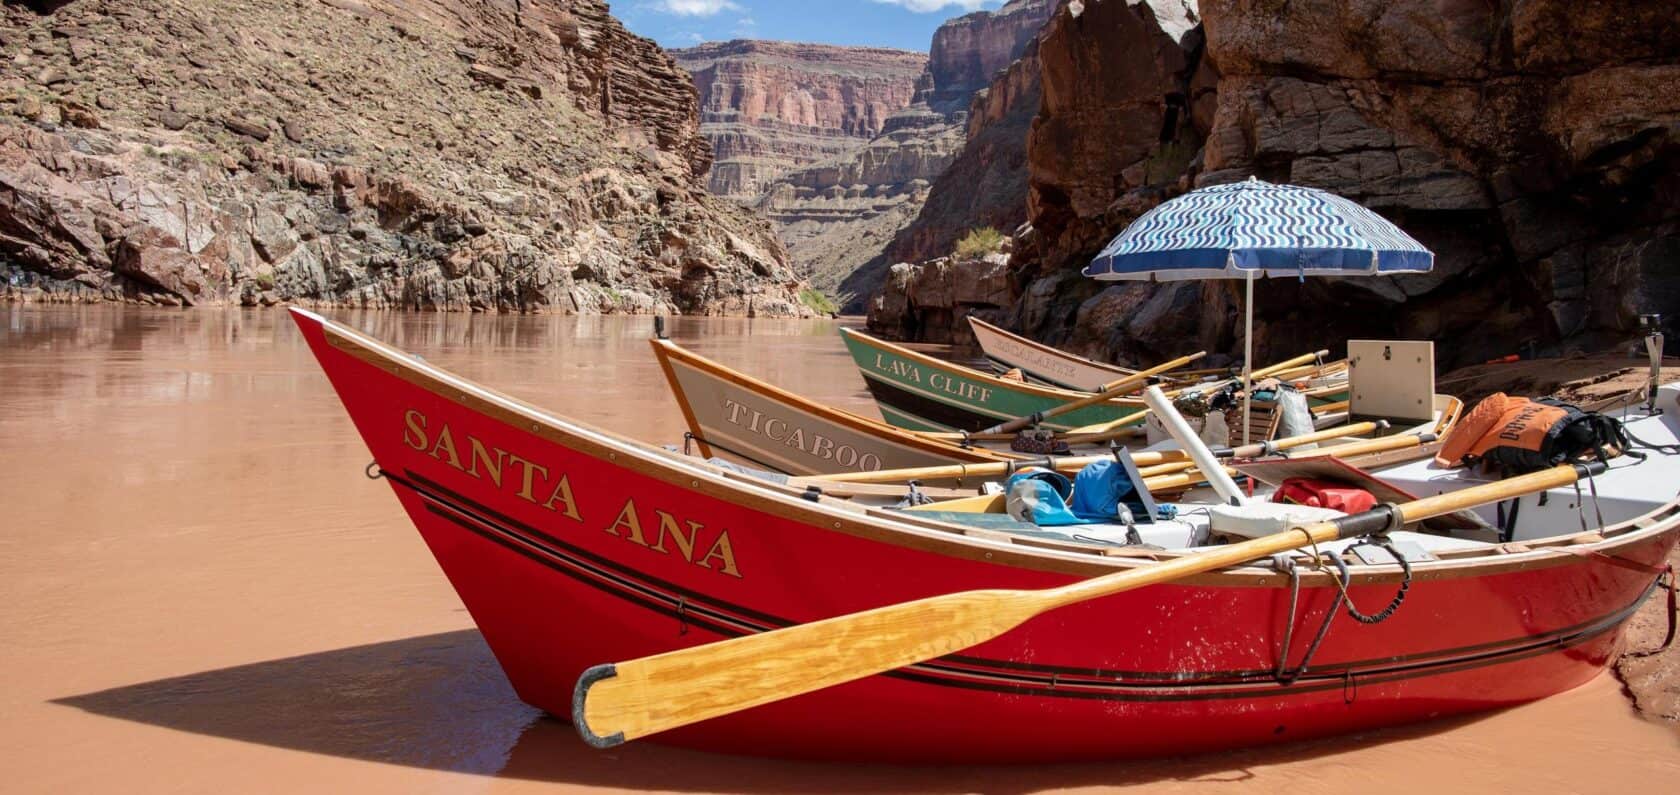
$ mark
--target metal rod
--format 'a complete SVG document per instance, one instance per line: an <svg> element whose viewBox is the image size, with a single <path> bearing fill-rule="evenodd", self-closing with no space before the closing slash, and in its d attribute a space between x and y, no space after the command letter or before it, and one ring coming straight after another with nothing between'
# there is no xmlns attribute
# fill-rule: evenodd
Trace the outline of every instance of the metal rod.
<svg viewBox="0 0 1680 795"><path fill-rule="evenodd" d="M1254 272L1250 271L1246 279L1245 340L1245 352L1243 376L1243 388L1244 398L1243 403L1242 442L1245 446L1250 443L1250 419L1252 391L1253 333Z"/></svg>

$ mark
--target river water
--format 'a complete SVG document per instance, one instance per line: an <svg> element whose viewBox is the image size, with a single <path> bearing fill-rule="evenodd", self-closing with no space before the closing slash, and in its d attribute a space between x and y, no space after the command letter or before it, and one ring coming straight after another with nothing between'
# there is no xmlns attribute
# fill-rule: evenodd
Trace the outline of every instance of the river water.
<svg viewBox="0 0 1680 795"><path fill-rule="evenodd" d="M9 792L295 792L300 791L509 792L625 789L688 792L1030 792L1144 784L1175 792L1251 790L1332 793L1407 790L1670 791L1680 776L1680 734L1637 717L1609 676L1546 701L1489 715L1270 749L1142 763L985 769L823 765L713 756L636 743L609 753L590 751L563 725L517 702L467 615L386 486L362 478L369 455L283 312L0 305L0 789ZM648 347L651 319L342 313L333 316L465 376L572 417L652 442L679 441L683 426ZM829 321L678 319L671 336L704 354L807 395L870 414L872 406Z"/></svg>

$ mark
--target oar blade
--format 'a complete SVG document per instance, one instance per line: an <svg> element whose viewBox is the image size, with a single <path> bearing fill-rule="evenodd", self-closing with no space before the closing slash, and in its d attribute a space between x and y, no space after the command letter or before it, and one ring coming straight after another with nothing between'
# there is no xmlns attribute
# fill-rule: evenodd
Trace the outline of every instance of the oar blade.
<svg viewBox="0 0 1680 795"><path fill-rule="evenodd" d="M604 747L858 679L960 651L1004 633L1055 604L1040 591L982 590L929 598L625 662L592 668L579 681L573 697L574 725L590 745Z"/></svg>

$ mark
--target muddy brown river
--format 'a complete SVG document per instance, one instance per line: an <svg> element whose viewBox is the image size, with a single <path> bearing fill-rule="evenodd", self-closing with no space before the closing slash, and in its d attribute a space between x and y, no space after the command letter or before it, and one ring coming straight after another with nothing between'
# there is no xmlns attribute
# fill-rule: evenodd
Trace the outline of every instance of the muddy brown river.
<svg viewBox="0 0 1680 795"><path fill-rule="evenodd" d="M1497 791L1671 792L1680 777L1680 733L1638 717L1610 676L1537 704L1476 717L1237 753L1137 763L999 768L927 768L793 763L708 755L636 743L608 753L587 749L566 726L518 702L459 602L387 487L362 477L369 456L290 321L280 312L0 305L0 792L504 792L602 790L697 792L1030 792L1147 784L1164 791L1414 792ZM652 319L334 313L328 314L461 374L569 416L651 442L679 442L682 425L647 344ZM870 414L874 411L831 323L681 318L672 336L711 357L810 396Z"/></svg>

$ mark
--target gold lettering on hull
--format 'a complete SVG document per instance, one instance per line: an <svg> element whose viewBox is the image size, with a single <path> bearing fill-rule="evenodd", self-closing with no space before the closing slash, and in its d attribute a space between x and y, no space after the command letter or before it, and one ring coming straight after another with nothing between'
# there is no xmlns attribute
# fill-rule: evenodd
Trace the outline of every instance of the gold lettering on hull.
<svg viewBox="0 0 1680 795"><path fill-rule="evenodd" d="M816 431L794 425L791 421L769 416L763 411L749 407L732 399L724 398L725 421L764 437L781 446L793 449L820 460L834 462L842 467L864 471L877 471L883 468L881 460L876 453L861 453L851 445L839 442Z"/></svg>
<svg viewBox="0 0 1680 795"><path fill-rule="evenodd" d="M1066 362L1057 360L1039 351L1033 350L1012 341L998 340L993 343L993 347L1010 358L1032 366L1032 369L1042 373L1057 375L1067 379L1075 378L1078 374L1077 368Z"/></svg>
<svg viewBox="0 0 1680 795"><path fill-rule="evenodd" d="M489 444L469 434L461 434L469 457L463 461L456 435L447 423L440 425L433 434L429 420L421 411L410 409L404 414L402 439L405 445L475 479L489 481L492 485L538 507L585 524L568 475L561 472L556 478L550 468ZM694 565L735 578L741 578L728 528L712 533L703 523L677 516L673 513L655 508L646 525L657 530L651 544L644 532L643 518L632 499L628 499L605 532L650 551L675 556ZM762 418L761 414L754 419L755 426Z"/></svg>
<svg viewBox="0 0 1680 795"><path fill-rule="evenodd" d="M877 353L874 365L876 369L902 379L912 381L918 384L923 383L923 376L920 369L913 364L897 359L886 359L882 353Z"/></svg>
<svg viewBox="0 0 1680 795"><path fill-rule="evenodd" d="M633 498L629 498L612 523L605 528L605 532L645 548L668 555L673 553L666 545L667 537L671 539L680 558L693 564L737 578L741 577L735 560L727 529L718 533L702 556L696 560L694 553L705 526L687 520L688 532L685 536L676 517L668 512L656 509L658 535L651 545L645 536L639 512ZM714 559L720 565L712 566Z"/></svg>
<svg viewBox="0 0 1680 795"><path fill-rule="evenodd" d="M985 403L990 400L991 390L964 380L959 380L941 373L933 373L929 380L930 387L972 402Z"/></svg>
<svg viewBox="0 0 1680 795"><path fill-rule="evenodd" d="M944 392L972 402L984 403L989 402L992 389L936 371L926 376L925 383L930 388ZM874 365L875 369L889 374L903 381L912 381L919 385L924 383L924 377L919 367L907 362L895 359L887 359L878 352Z"/></svg>

